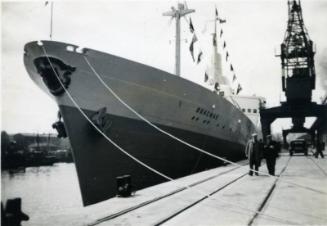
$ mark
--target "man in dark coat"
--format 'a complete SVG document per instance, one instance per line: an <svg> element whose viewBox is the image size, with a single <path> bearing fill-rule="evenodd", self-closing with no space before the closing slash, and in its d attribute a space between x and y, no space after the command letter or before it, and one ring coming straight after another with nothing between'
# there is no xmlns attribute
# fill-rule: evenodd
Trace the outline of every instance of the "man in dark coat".
<svg viewBox="0 0 327 226"><path fill-rule="evenodd" d="M252 138L247 144L245 151L245 153L249 160L249 164L250 168L249 175L252 176L253 174L253 166L255 170L255 175L259 175L257 171L258 171L260 166L261 160L261 146L257 138L257 134L252 134Z"/></svg>
<svg viewBox="0 0 327 226"><path fill-rule="evenodd" d="M278 156L278 152L279 152L277 144L274 140L273 142L271 135L268 135L267 137L266 144L264 147L264 156L266 160L267 168L270 175L274 176L275 174L275 169L276 159Z"/></svg>
<svg viewBox="0 0 327 226"><path fill-rule="evenodd" d="M314 153L315 158L319 158L318 157L320 153L321 158L324 158L323 149L324 151L325 143L323 142L317 142L317 145L315 155Z"/></svg>

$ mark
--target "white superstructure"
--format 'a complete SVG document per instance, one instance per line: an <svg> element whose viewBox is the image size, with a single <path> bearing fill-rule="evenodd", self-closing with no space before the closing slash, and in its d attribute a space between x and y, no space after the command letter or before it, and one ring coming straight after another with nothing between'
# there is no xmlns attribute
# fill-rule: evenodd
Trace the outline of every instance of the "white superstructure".
<svg viewBox="0 0 327 226"><path fill-rule="evenodd" d="M234 105L236 104L242 111L253 123L257 129L259 137L260 138L262 138L261 130L260 115L260 108L265 108L266 101L265 98L256 96L247 96L233 95L228 98Z"/></svg>

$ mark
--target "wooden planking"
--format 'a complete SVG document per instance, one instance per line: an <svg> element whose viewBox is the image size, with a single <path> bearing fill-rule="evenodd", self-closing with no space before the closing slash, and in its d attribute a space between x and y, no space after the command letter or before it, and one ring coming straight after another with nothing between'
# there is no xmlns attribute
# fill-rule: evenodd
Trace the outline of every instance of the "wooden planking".
<svg viewBox="0 0 327 226"><path fill-rule="evenodd" d="M326 159L312 159L312 156L294 156L290 158L286 153L277 160L276 171L277 176L284 169L280 180L263 175L257 176L241 176L248 172L248 166L238 167L228 166L211 170L152 187L138 192L139 197L134 197L126 199L117 198L107 201L105 205L113 209L107 209L107 216L126 209L126 212L107 220L103 218L106 211L101 210L103 216L92 222L98 225L229 225L233 224L242 225L252 224L257 225L314 224L327 224L327 198L326 193L321 193L286 183L284 181L300 184L318 190L326 191L327 185L327 178L324 171L327 164ZM190 184L198 181L203 181L189 189L182 190L173 194L164 196L188 183ZM150 202L135 209L127 209L146 201ZM267 173L264 163L259 170ZM163 195L159 200L150 201L159 195ZM262 215L255 212L262 207ZM214 193L209 198L204 195Z"/></svg>

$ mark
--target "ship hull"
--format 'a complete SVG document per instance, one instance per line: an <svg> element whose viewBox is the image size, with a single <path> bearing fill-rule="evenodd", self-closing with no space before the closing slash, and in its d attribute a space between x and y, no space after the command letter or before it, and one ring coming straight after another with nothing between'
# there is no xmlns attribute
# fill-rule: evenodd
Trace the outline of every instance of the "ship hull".
<svg viewBox="0 0 327 226"><path fill-rule="evenodd" d="M64 116L65 124L69 133L70 140L74 148L74 157L81 184L82 194L88 194L84 199L84 205L92 204L109 198L116 195L117 189L115 178L126 174L131 176L134 189L136 190L166 181L166 179L154 173L148 169L140 165L130 158L122 153L108 141L101 136L79 112L76 108L71 107L61 106L60 110ZM166 175L172 178L177 178L222 165L223 162L201 153L157 131L144 122L140 120L131 119L112 115L106 115L110 118L111 126L105 134L129 153L149 166ZM223 157L228 159L236 161L246 157L239 152L243 147L242 145L176 128L157 125L161 128L188 142L209 152ZM93 115L95 112L83 110L89 116ZM77 134L70 134L73 130Z"/></svg>
<svg viewBox="0 0 327 226"><path fill-rule="evenodd" d="M111 88L126 103L154 124L171 134L211 153L234 161L244 158L244 146L249 136L255 129L250 120L238 109L224 98L198 85L160 70L121 58L89 49L84 50L80 53L75 52L78 47L63 43L44 41L42 46L32 43L26 44L24 61L27 71L36 84L53 98L58 104L72 147L84 205L90 205L107 199L116 195L116 177L127 174L131 175L133 185L136 190L163 182L165 179L137 163L129 157L121 152L99 133L85 117L95 123L101 121L96 126L111 139L130 154L156 170L172 178L177 178L222 165L221 161L203 154L158 131L128 109L104 85L95 74L102 77L104 83ZM56 83L52 69L56 70L61 76L70 95ZM67 46L73 47L74 51L67 51ZM49 58L52 63L51 68L48 64ZM43 50L47 49L47 57ZM92 66L87 64L86 59Z"/></svg>

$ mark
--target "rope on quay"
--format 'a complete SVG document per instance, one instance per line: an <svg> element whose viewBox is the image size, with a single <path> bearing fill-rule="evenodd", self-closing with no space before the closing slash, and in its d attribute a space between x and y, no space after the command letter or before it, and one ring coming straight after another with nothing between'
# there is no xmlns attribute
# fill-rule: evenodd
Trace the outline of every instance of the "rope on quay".
<svg viewBox="0 0 327 226"><path fill-rule="evenodd" d="M44 46L42 42L41 47L57 79L65 91L69 98L87 121L106 139L124 154L149 170L162 177L169 181L175 181L174 179L158 171L130 154L125 150L117 144L100 130L88 117L78 104L70 93L64 85L53 66ZM226 203L230 205L235 206L241 209L245 209L245 210L259 214L263 216L264 216L278 220L278 221L291 223L297 225L301 225L298 223L289 221L282 218L277 217L268 215L263 213L260 211L249 209L245 207L238 205L232 204L229 202L225 202ZM206 198L211 198L215 200L217 200L218 199L213 198L211 194L206 194L198 189L194 189L196 188L186 185L186 188L191 190L192 189L197 192L205 195ZM238 164L233 162L234 165L240 166L242 166ZM220 199L218 200L223 202L224 202L224 201ZM219 158L221 157L216 156Z"/></svg>
<svg viewBox="0 0 327 226"><path fill-rule="evenodd" d="M83 55L86 62L95 75L99 80L112 95L123 105L129 110L132 112L139 118L145 122L152 127L164 134L178 141L183 144L209 156L236 166L240 166L241 165L237 163L221 157L213 154L193 145L187 142L158 127L136 111L117 95L103 80L91 64L85 55ZM283 179L282 182L286 183L303 188L309 190L326 195L327 195L327 193L326 192L303 185L288 181ZM255 169L250 169L251 171L259 173L270 177L277 178L280 176L273 176L265 172L259 171L253 170Z"/></svg>

